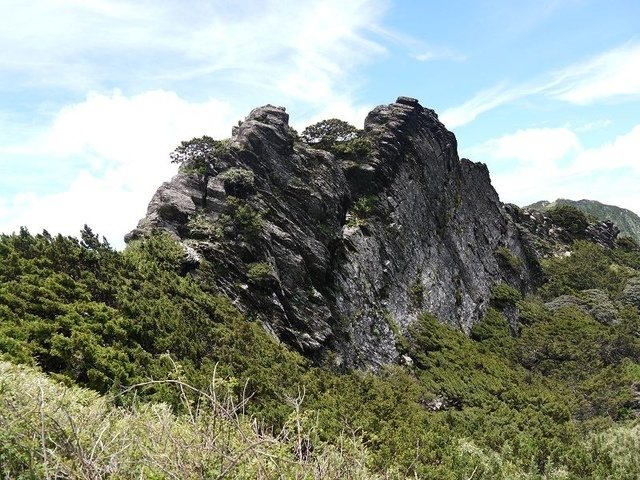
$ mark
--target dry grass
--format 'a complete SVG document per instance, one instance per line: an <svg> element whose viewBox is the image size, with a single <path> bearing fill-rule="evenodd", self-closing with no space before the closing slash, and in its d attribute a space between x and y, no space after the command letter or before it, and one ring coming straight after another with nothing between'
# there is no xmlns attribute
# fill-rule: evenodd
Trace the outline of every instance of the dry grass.
<svg viewBox="0 0 640 480"><path fill-rule="evenodd" d="M244 402L233 403L228 397L218 398L215 377L208 392L198 391L180 381L169 381L181 392L186 413L177 416L166 404L140 404L130 407L116 407L111 399L82 388L62 386L32 369L0 361L0 472L4 478L127 479L195 479L236 478L257 479L276 478L317 479L346 478L356 479L377 478L367 467L366 451L356 437L343 436L331 445L319 442L314 434L314 420L301 411L302 395L290 400L292 409L289 421L281 431L275 433L262 429L257 421L242 414Z"/></svg>

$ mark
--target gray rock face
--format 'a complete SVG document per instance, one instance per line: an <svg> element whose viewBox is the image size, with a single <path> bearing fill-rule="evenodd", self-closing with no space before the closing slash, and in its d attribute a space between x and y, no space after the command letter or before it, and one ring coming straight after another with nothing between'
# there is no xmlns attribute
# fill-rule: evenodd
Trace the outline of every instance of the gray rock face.
<svg viewBox="0 0 640 480"><path fill-rule="evenodd" d="M610 249L615 247L615 242L620 232L617 226L611 220L606 220L602 221L597 221L589 225L586 232L589 239L593 242L605 248L609 248Z"/></svg>
<svg viewBox="0 0 640 480"><path fill-rule="evenodd" d="M491 185L487 166L458 158L455 137L438 120L436 113L421 106L417 100L401 97L393 104L375 108L366 118L365 131L374 148L356 158L341 158L298 141L288 125L288 116L282 108L267 106L256 109L232 132L231 153L217 164L218 175L209 178L205 208L198 208L204 196L188 173L181 172L155 192L147 213L129 239L156 228L168 231L199 255L214 272L206 277L250 315L259 319L268 330L313 359L330 361L345 368L376 368L384 364L403 361L395 345L400 334L424 311L467 332L486 310L492 284L503 281L525 292L540 282L541 274L533 248L521 239L521 230L503 207ZM240 198L231 197L225 189L225 172L232 168L252 171L252 188Z"/></svg>

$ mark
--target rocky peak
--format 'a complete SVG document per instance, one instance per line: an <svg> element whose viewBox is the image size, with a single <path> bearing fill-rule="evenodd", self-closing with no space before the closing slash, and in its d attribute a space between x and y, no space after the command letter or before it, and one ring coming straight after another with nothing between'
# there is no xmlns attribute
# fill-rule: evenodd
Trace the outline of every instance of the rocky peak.
<svg viewBox="0 0 640 480"><path fill-rule="evenodd" d="M365 118L364 148L349 153L331 152L300 142L289 127L285 109L268 105L254 110L233 131L228 155L218 162L216 172L209 179L205 196L186 168L158 189L131 239L157 227L170 232L216 272L208 280L275 335L312 358L349 368L373 368L402 359L396 345L403 332L424 311L467 332L486 310L492 285L503 281L525 292L540 281L540 271L534 254L510 215L506 213L491 185L486 165L458 159L455 136L440 123L434 111L422 107L416 99L401 97L393 104L377 107Z"/></svg>
<svg viewBox="0 0 640 480"><path fill-rule="evenodd" d="M240 122L239 125L232 130L234 140L243 148L255 152L257 155L261 153L266 154L265 149L276 151L283 153L290 152L293 145L293 140L288 122L289 118L285 108L267 105L255 109L251 111L244 121Z"/></svg>

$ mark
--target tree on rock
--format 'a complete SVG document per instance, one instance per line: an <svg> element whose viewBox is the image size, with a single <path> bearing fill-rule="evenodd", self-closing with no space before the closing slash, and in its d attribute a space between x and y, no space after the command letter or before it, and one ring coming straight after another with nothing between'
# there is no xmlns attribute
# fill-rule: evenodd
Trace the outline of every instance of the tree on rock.
<svg viewBox="0 0 640 480"><path fill-rule="evenodd" d="M217 173L220 161L226 156L230 154L230 144L229 140L215 140L207 135L187 141L184 141L170 154L171 162L181 165L181 171L186 174L195 175L202 194L202 201L204 207L206 205L207 197L207 187L209 179Z"/></svg>
<svg viewBox="0 0 640 480"><path fill-rule="evenodd" d="M302 132L301 137L305 142L316 147L326 149L331 149L336 143L349 141L355 139L358 135L358 131L355 127L344 121L335 119L324 120L308 127Z"/></svg>

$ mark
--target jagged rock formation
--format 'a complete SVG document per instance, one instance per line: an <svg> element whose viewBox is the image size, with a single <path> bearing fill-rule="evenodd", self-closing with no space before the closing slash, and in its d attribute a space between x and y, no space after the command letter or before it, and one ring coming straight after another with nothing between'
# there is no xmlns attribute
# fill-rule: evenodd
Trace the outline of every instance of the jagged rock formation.
<svg viewBox="0 0 640 480"><path fill-rule="evenodd" d="M543 200L536 202L525 208L538 210L543 212L548 210L553 207L567 205L575 207L584 213L592 216L601 221L609 221L615 224L623 235L628 235L640 243L640 216L630 210L612 205L609 205L593 200L582 199L577 201L565 199L558 199L552 202Z"/></svg>
<svg viewBox="0 0 640 480"><path fill-rule="evenodd" d="M468 332L486 310L492 285L503 281L525 292L542 280L534 251L521 239L521 231L500 203L485 165L458 158L455 137L440 123L436 114L412 99L402 97L392 104L375 108L365 119L365 134L373 146L366 155L341 157L301 142L288 125L288 116L283 108L268 106L255 109L232 133L229 154L219 160L204 193L193 175L183 168L170 182L161 185L151 201L147 215L129 236L129 240L159 227L182 241L190 253L191 264L199 259L214 270L209 280L250 315L257 317L278 337L313 358L329 360L346 368L372 368L402 359L395 345L399 335L422 312L431 312L439 318ZM242 177L242 189L228 179Z"/></svg>
<svg viewBox="0 0 640 480"><path fill-rule="evenodd" d="M554 222L551 218L538 208L521 208L512 204L505 204L504 208L516 223L526 244L530 245L538 258L569 255L572 250L572 243L576 240L587 240L608 249L614 248L620 231L617 226L611 220L594 220L590 222L585 221L584 231L572 233Z"/></svg>

